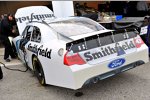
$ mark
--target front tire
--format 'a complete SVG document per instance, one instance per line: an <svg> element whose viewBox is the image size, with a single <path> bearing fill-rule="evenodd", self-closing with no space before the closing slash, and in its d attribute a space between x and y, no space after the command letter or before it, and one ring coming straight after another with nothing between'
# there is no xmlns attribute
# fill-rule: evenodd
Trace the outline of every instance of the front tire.
<svg viewBox="0 0 150 100"><path fill-rule="evenodd" d="M44 86L46 85L44 72L41 64L37 57L33 57L32 63L33 65L34 72L37 78L38 79L40 84Z"/></svg>

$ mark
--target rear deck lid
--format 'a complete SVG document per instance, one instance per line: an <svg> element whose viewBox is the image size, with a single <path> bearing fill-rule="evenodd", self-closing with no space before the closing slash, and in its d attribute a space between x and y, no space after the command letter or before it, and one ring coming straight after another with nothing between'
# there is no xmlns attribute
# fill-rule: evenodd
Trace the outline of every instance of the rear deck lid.
<svg viewBox="0 0 150 100"><path fill-rule="evenodd" d="M68 63L73 61L74 62L79 65L87 63L92 65L95 64L101 63L105 61L120 57L121 56L126 55L131 53L135 53L137 50L137 48L140 48L143 43L144 45L144 43L138 34L136 30L132 29L128 29L130 30L121 30L112 32L108 32L101 34L93 35L88 37L82 38L72 42L66 44L67 54L65 55L66 59L68 56ZM82 62L78 63L78 62L82 60L83 60ZM72 65L75 63L71 64Z"/></svg>
<svg viewBox="0 0 150 100"><path fill-rule="evenodd" d="M20 36L21 35L27 24L28 23L32 21L33 21L49 20L49 19L51 20L55 18L53 13L50 9L45 6L31 6L29 7L25 7L21 8L16 11L15 17L19 31Z"/></svg>

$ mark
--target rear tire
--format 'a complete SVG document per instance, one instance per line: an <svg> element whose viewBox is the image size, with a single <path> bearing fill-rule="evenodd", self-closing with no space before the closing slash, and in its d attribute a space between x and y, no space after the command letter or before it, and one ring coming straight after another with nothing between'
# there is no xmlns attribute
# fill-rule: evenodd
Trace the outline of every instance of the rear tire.
<svg viewBox="0 0 150 100"><path fill-rule="evenodd" d="M40 84L44 86L46 85L44 72L41 64L37 57L33 57L32 61L34 72L36 76L39 81Z"/></svg>

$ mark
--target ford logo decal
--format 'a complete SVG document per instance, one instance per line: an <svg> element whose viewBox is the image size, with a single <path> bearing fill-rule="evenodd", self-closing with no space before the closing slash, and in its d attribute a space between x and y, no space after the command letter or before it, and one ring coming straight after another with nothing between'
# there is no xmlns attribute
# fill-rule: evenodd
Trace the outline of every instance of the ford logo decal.
<svg viewBox="0 0 150 100"><path fill-rule="evenodd" d="M115 68L120 66L124 64L125 63L125 59L123 58L119 58L121 59L117 59L110 62L108 66L110 68Z"/></svg>

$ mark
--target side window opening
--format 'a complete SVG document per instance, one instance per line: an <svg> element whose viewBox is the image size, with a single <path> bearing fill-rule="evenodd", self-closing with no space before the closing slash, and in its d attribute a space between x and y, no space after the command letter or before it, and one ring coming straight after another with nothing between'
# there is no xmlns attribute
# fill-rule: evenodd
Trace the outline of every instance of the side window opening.
<svg viewBox="0 0 150 100"><path fill-rule="evenodd" d="M27 30L31 27L27 26L24 30L22 34L22 38L25 38L27 33Z"/></svg>
<svg viewBox="0 0 150 100"><path fill-rule="evenodd" d="M29 40L30 42L30 38L33 31L33 27L31 26L27 26L24 31L22 37L21 41L20 39L20 44L19 48L24 51L25 49L25 47L24 47L28 42Z"/></svg>
<svg viewBox="0 0 150 100"><path fill-rule="evenodd" d="M28 40L29 41L32 33L33 31L33 27L31 26L27 26L23 32L22 37L23 38Z"/></svg>
<svg viewBox="0 0 150 100"><path fill-rule="evenodd" d="M30 27L27 29L27 33L25 38L29 41L32 33L33 31L33 27Z"/></svg>
<svg viewBox="0 0 150 100"><path fill-rule="evenodd" d="M34 27L32 35L31 41L40 43L41 41L41 33L39 28L35 26Z"/></svg>

